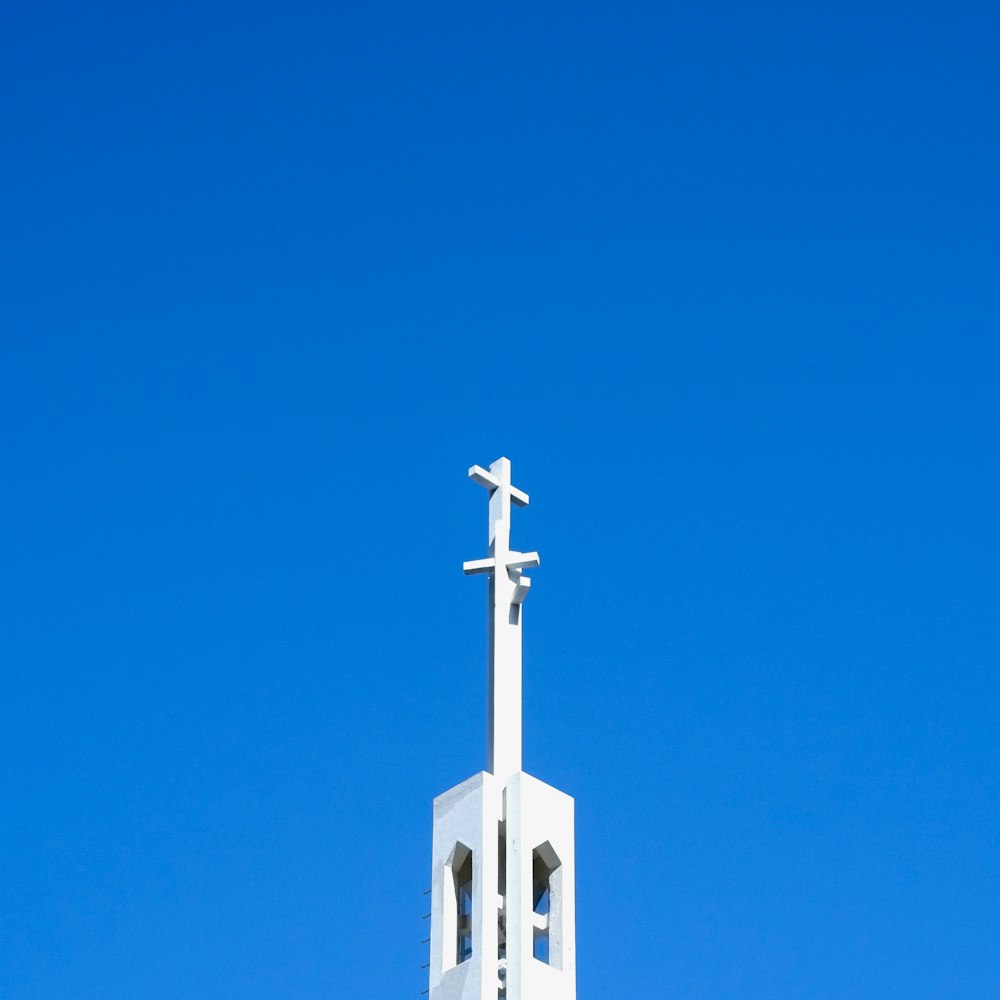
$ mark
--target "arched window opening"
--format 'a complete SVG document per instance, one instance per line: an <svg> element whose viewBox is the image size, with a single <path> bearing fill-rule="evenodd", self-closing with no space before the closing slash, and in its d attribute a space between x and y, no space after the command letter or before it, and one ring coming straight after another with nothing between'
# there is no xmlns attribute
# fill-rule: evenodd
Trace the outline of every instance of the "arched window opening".
<svg viewBox="0 0 1000 1000"><path fill-rule="evenodd" d="M498 903L498 997L502 1000L506 995L506 957L507 953L506 938L507 852L505 823L500 822L498 828L498 893L497 897Z"/></svg>
<svg viewBox="0 0 1000 1000"><path fill-rule="evenodd" d="M473 875L472 852L467 850L460 865L454 870L456 913L457 917L456 926L456 944L457 948L456 963L460 964L471 959L473 951L472 924L473 904Z"/></svg>
<svg viewBox="0 0 1000 1000"><path fill-rule="evenodd" d="M546 843L533 850L532 861L533 889L532 893L533 955L535 959L556 967L561 967L561 885L562 873L561 862L550 844Z"/></svg>
<svg viewBox="0 0 1000 1000"><path fill-rule="evenodd" d="M459 841L444 866L444 890L441 897L443 949L442 959L444 972L469 960L473 952L473 851Z"/></svg>

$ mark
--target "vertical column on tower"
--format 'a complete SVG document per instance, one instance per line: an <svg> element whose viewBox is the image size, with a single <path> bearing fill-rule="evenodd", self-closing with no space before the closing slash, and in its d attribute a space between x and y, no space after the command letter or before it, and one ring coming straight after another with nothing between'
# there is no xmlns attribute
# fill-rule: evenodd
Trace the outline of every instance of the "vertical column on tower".
<svg viewBox="0 0 1000 1000"><path fill-rule="evenodd" d="M522 772L511 777L504 792L504 808L506 848L506 1000L576 1000L574 801L571 797Z"/></svg>
<svg viewBox="0 0 1000 1000"><path fill-rule="evenodd" d="M499 878L498 835L502 797L500 788L494 776L482 771L434 800L430 975L430 1000L495 1000L498 996L498 892Z"/></svg>

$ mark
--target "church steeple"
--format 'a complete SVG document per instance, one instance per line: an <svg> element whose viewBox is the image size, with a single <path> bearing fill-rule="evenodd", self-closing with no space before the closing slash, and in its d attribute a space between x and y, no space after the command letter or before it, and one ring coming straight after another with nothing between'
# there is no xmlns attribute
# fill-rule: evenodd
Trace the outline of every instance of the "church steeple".
<svg viewBox="0 0 1000 1000"><path fill-rule="evenodd" d="M540 565L538 554L510 549L510 505L527 506L529 496L512 485L510 461L501 457L487 469L473 465L468 476L489 490L489 557L464 563L466 574L488 573L488 675L489 679L488 770L476 775L435 799L434 814L430 976L429 1000L575 1000L575 868L573 799L521 771L521 647L522 605L531 585L523 570Z"/></svg>

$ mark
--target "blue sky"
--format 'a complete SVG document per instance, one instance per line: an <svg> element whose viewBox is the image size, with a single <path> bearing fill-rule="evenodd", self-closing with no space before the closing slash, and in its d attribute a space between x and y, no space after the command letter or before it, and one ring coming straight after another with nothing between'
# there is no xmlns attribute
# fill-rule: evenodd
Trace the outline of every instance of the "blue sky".
<svg viewBox="0 0 1000 1000"><path fill-rule="evenodd" d="M0 37L2 551L0 585L0 995L9 1000L294 1000L416 997L426 984L421 947L432 797L485 765L485 583L461 576L461 561L485 554L486 502L464 471L506 453L533 505L515 516L513 543L542 552L525 618L525 768L578 799L579 1000L869 1000L1000 996L998 429L1000 14L987 2L789 4L49 3L8 4Z"/></svg>

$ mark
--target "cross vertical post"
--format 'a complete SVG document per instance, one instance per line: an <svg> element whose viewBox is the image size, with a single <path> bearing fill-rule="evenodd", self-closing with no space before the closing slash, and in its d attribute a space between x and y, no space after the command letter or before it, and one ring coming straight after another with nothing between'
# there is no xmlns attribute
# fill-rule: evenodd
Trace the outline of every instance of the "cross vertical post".
<svg viewBox="0 0 1000 1000"><path fill-rule="evenodd" d="M488 770L503 782L522 769L522 659L521 606L530 586L530 580L523 575L523 570L540 564L538 554L515 551L510 548L511 503L523 507L529 503L528 495L511 485L511 461L502 457L490 465L489 471L474 465L469 471L469 477L490 490L489 509L489 558L464 563L465 574L489 573L489 606L488 653L489 677Z"/></svg>

